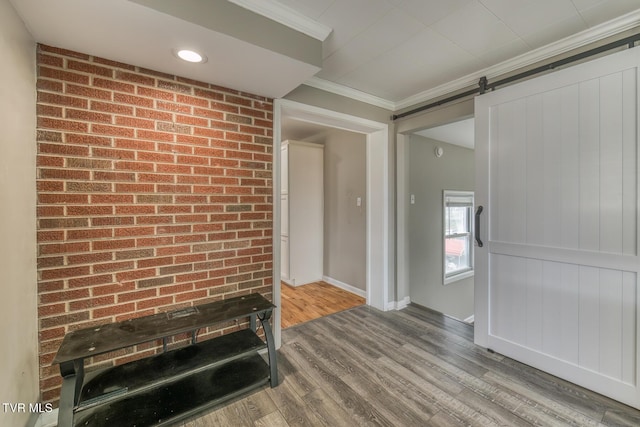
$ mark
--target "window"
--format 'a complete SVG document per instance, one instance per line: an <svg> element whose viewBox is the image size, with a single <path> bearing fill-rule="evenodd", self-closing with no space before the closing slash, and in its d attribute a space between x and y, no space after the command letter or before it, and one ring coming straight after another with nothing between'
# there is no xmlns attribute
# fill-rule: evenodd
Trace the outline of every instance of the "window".
<svg viewBox="0 0 640 427"><path fill-rule="evenodd" d="M472 223L474 196L474 192L462 191L453 191L445 190L443 194L444 218L444 276L443 280L444 284L450 283L473 275L473 254L472 231Z"/></svg>

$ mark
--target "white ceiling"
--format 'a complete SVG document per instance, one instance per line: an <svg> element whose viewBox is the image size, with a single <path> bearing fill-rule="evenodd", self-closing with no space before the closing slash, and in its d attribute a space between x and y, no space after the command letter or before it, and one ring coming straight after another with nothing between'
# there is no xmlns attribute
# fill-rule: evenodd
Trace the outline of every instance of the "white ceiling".
<svg viewBox="0 0 640 427"><path fill-rule="evenodd" d="M334 30L324 44L323 69L317 74L318 78L363 92L397 104L417 94L482 70L543 46L588 29L640 8L640 0L277 0Z"/></svg>
<svg viewBox="0 0 640 427"><path fill-rule="evenodd" d="M421 131L415 132L415 134L439 141L461 146L467 148L474 149L474 119L470 118L427 129Z"/></svg>
<svg viewBox="0 0 640 427"><path fill-rule="evenodd" d="M10 0L16 10L37 42L159 71L273 98L282 97L317 72L319 67L215 30L127 0ZM183 48L194 49L206 55L208 61L203 64L187 63L176 58L172 51ZM200 6L212 14L217 12L215 4L225 0L215 0L209 4L191 1L195 14L199 11L195 8ZM185 0L179 0L187 8Z"/></svg>
<svg viewBox="0 0 640 427"><path fill-rule="evenodd" d="M436 94L458 89L499 66L564 38L583 34L570 47L640 25L640 0L239 0L179 1L159 0L134 2L125 0L10 0L37 41L151 69L271 97L281 97L304 82L395 110L426 100ZM321 67L241 39L223 31L217 31L184 18L184 13L161 12L152 6L159 3L183 10L207 7L231 6L247 8L321 40L327 36L323 29L331 32L322 45ZM196 47L210 58L206 64L197 65L182 63L171 55L171 50L183 46ZM315 25L322 28L320 32L306 31ZM280 43L296 43L290 38ZM553 53L562 53L557 45Z"/></svg>

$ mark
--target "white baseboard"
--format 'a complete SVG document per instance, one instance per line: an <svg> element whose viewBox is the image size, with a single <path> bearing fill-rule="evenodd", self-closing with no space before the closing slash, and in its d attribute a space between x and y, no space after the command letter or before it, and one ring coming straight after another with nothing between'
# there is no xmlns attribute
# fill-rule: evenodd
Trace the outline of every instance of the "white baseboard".
<svg viewBox="0 0 640 427"><path fill-rule="evenodd" d="M364 298L366 298L366 291L355 287L345 283L334 279L327 276L323 276L322 280L329 284L342 289L349 292Z"/></svg>
<svg viewBox="0 0 640 427"><path fill-rule="evenodd" d="M397 302L396 303L396 310L401 310L405 308L411 303L409 295L401 300Z"/></svg>
<svg viewBox="0 0 640 427"><path fill-rule="evenodd" d="M469 316L468 318L464 319L464 322L469 323L473 323L474 321L474 315Z"/></svg>
<svg viewBox="0 0 640 427"><path fill-rule="evenodd" d="M392 301L385 304L385 311L397 310L401 310L408 306L410 303L410 299L408 296L399 301Z"/></svg>

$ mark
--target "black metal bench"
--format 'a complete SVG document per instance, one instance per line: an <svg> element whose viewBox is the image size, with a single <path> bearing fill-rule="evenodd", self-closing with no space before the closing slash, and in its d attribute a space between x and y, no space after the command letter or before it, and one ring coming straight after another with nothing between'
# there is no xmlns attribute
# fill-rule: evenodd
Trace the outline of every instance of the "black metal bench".
<svg viewBox="0 0 640 427"><path fill-rule="evenodd" d="M53 362L60 365L60 371L63 378L59 409L58 426L147 426L168 425L264 385L277 386L278 378L276 354L272 331L269 322L274 305L259 294L244 296L188 308L75 331L66 334ZM164 353L85 374L84 359L159 339L163 340ZM251 327L208 340L196 342L198 330L215 324L249 317ZM192 344L167 352L167 338L184 333L192 333ZM258 320L263 327L265 342L256 333ZM258 352L266 348L269 353L266 362Z"/></svg>

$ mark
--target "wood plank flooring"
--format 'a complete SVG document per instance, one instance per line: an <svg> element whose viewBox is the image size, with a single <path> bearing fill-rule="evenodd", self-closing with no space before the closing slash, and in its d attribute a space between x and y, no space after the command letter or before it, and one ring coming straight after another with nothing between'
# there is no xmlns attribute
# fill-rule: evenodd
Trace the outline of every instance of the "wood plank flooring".
<svg viewBox="0 0 640 427"><path fill-rule="evenodd" d="M281 324L283 329L321 317L365 304L366 300L359 296L336 287L322 281L311 283L296 287L290 286L284 283L281 284Z"/></svg>
<svg viewBox="0 0 640 427"><path fill-rule="evenodd" d="M473 327L426 309L410 306L400 311L381 312L367 306L355 308L292 327L282 332L283 343L278 356L281 384L275 388L265 388L200 417L182 424L186 427L209 426L403 426L600 426L640 426L640 411L631 408L500 355L491 353L473 344Z"/></svg>

